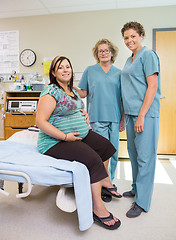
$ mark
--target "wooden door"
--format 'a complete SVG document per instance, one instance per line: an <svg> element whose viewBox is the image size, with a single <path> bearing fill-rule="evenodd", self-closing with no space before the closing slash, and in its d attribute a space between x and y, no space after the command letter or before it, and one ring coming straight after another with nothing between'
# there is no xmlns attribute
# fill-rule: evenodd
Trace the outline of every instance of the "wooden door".
<svg viewBox="0 0 176 240"><path fill-rule="evenodd" d="M160 104L161 102L160 121L158 150L158 154L176 154L176 29L158 29L153 33L155 33L154 38L155 43L156 41L156 51L160 59L161 69L161 97Z"/></svg>

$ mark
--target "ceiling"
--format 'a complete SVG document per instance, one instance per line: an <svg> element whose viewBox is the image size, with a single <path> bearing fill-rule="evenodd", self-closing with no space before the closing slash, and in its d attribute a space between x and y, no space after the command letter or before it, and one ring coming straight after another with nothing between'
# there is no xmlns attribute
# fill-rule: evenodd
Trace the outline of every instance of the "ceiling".
<svg viewBox="0 0 176 240"><path fill-rule="evenodd" d="M19 17L39 15L46 15L62 13L69 13L78 12L93 11L108 10L128 8L149 7L163 6L167 6L176 5L176 0L0 0L0 18L6 18Z"/></svg>

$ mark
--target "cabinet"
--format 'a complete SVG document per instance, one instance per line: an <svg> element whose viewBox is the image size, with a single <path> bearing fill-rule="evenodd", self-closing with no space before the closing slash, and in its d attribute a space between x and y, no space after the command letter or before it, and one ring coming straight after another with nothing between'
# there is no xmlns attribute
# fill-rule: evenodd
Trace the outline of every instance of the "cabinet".
<svg viewBox="0 0 176 240"><path fill-rule="evenodd" d="M25 113L17 112L8 112L8 104L9 100L32 101L34 100L38 102L41 91L7 91L5 92L4 107L4 139L6 139L16 132L29 128L31 126L35 125L36 112L23 112Z"/></svg>

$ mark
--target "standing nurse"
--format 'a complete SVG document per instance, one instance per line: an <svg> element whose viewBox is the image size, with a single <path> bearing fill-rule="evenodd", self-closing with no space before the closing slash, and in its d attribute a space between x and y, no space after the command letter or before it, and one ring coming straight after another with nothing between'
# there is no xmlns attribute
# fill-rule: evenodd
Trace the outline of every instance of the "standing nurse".
<svg viewBox="0 0 176 240"><path fill-rule="evenodd" d="M130 210L126 214L127 217L132 218L139 216L143 211L147 212L150 207L153 189L156 159L157 155L157 149L159 128L160 96L160 65L158 56L154 51L142 46L141 42L145 35L144 27L139 22L128 22L122 27L121 32L126 46L132 51L132 55L127 60L122 72L121 83L122 93L122 97L126 121L127 139L128 152L131 161L133 181L132 186L132 190L127 192L123 193L123 197L134 197L134 203Z"/></svg>
<svg viewBox="0 0 176 240"><path fill-rule="evenodd" d="M120 80L121 74L121 70L112 65L114 63L118 53L118 49L112 42L107 39L103 39L98 41L93 49L93 54L97 62L95 65L87 67L83 74L83 75L79 84L80 89L76 89L82 98L87 96L88 112L91 126L94 131L108 139L113 144L117 151L111 158L109 166L109 175L111 182L114 180L116 168L118 160L119 136L119 130L122 131L123 129L123 121L121 121L122 115L121 91ZM108 170L108 166L106 166L107 172Z"/></svg>

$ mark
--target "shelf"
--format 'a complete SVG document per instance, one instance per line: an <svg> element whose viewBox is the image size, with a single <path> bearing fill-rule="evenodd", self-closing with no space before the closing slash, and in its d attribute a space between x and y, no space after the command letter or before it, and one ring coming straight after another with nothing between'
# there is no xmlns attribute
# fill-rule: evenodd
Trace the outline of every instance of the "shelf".
<svg viewBox="0 0 176 240"><path fill-rule="evenodd" d="M19 99L17 100L23 99L23 100L29 99L35 100L36 98L38 101L39 97L27 97L25 96L25 99L24 98L24 97L7 97L7 100L12 100Z"/></svg>
<svg viewBox="0 0 176 240"><path fill-rule="evenodd" d="M13 99L17 97L18 97L18 99L22 97L22 98L33 97L31 98L38 97L39 97L41 92L42 91L8 91L4 92L6 93L6 98L8 99L12 99L13 97Z"/></svg>
<svg viewBox="0 0 176 240"><path fill-rule="evenodd" d="M7 109L8 102L11 100L26 101L30 101L37 100L38 103L41 91L5 91L4 106L5 109L4 109L3 113L5 117L4 118L4 139L6 139L16 132L21 130L26 129L34 125L35 125L36 113L37 112L25 112L24 114L19 112L10 112L6 111Z"/></svg>
<svg viewBox="0 0 176 240"><path fill-rule="evenodd" d="M9 95L9 93L13 94L18 93L28 93L26 94L35 93L40 93L42 91L6 91L6 93L8 93Z"/></svg>
<svg viewBox="0 0 176 240"><path fill-rule="evenodd" d="M17 112L10 112L6 111L6 116L7 114L14 115L35 115L33 114L37 112L23 112L25 113Z"/></svg>

